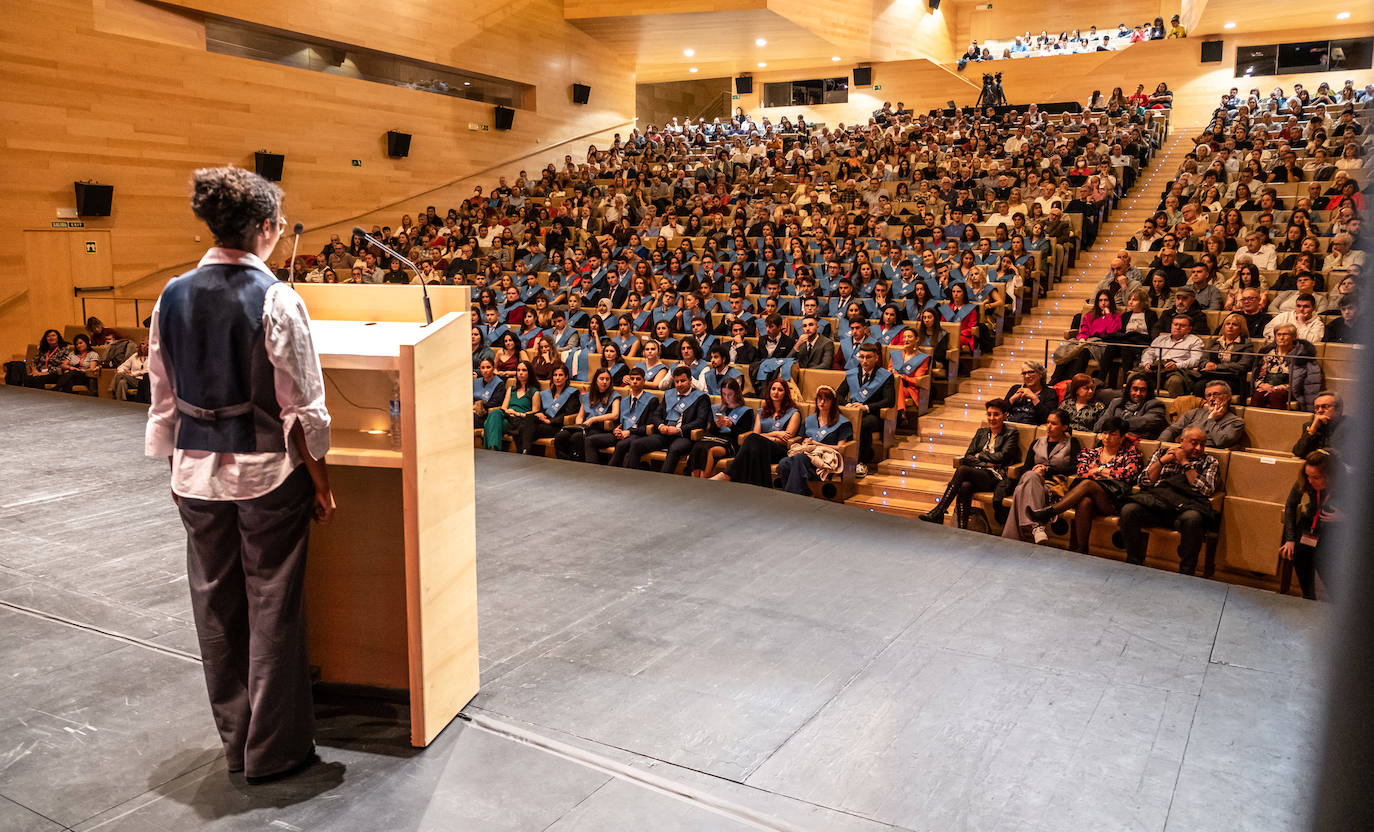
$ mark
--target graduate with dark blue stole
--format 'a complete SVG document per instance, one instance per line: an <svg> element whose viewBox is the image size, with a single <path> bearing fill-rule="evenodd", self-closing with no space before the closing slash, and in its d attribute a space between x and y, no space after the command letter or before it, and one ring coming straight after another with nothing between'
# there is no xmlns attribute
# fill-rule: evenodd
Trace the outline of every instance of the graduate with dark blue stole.
<svg viewBox="0 0 1374 832"><path fill-rule="evenodd" d="M687 473L692 476L710 478L715 472L716 463L723 458L734 456L738 450L741 437L754 429L756 415L754 410L745 403L740 380L736 378L727 378L719 389L720 402L712 408L711 421L704 436L693 444L686 468Z"/></svg>
<svg viewBox="0 0 1374 832"><path fill-rule="evenodd" d="M823 384L817 390L815 396L815 410L803 421L801 436L793 442L788 455L777 463L777 476L786 491L805 496L809 495L809 481L820 479L819 470L811 455L821 459L834 456L813 451L816 446L836 446L853 438L853 427L851 422L841 414L834 389ZM839 458L839 470L827 471L831 475L842 474L843 460Z"/></svg>
<svg viewBox="0 0 1374 832"><path fill-rule="evenodd" d="M505 381L495 373L495 366L493 360L489 358L483 358L478 364L478 373L474 376L473 385L474 416L484 417L487 410L494 407L499 407L505 398Z"/></svg>
<svg viewBox="0 0 1374 832"><path fill-rule="evenodd" d="M730 366L726 348L721 344L713 344L707 353L707 369L700 374L705 390L709 395L716 396L721 395L722 387L726 381L732 379L738 381L743 377L741 372L737 368Z"/></svg>
<svg viewBox="0 0 1374 832"><path fill-rule="evenodd" d="M646 390L644 369L636 366L628 369L624 381L629 390L617 399L617 418L608 433L587 433L584 443L584 459L590 462L603 463L601 451L607 448L615 448L610 461L612 465L623 466L634 440L646 436L651 428L662 420L662 399ZM638 467L638 456L633 467Z"/></svg>
<svg viewBox="0 0 1374 832"><path fill-rule="evenodd" d="M849 331L847 335L840 338L838 342L839 352L837 359L841 365L840 369L849 370L858 367L860 345L876 343L865 319L855 319L848 322Z"/></svg>
<svg viewBox="0 0 1374 832"><path fill-rule="evenodd" d="M860 460L855 474L860 477L867 475L867 465L874 461L873 434L883 432L882 410L892 408L896 401L896 388L892 373L882 366L882 352L876 344L866 343L858 348L857 367L847 371L846 376L837 393L839 403L857 405L862 413L859 438L860 446Z"/></svg>
<svg viewBox="0 0 1374 832"><path fill-rule="evenodd" d="M576 413L580 402L577 389L571 386L571 373L565 365L557 364L550 373L549 389L542 390L535 402L535 408L530 415L521 421L520 434L517 438L517 451L523 454L532 454L538 446L534 443L539 439L554 437L563 425L566 419Z"/></svg>
<svg viewBox="0 0 1374 832"><path fill-rule="evenodd" d="M619 399L613 388L613 378L609 370L603 366L592 375L588 390L580 395L580 407L571 424L565 424L554 438L555 454L561 459L583 460L586 447L585 439L587 434L608 433L619 418Z"/></svg>

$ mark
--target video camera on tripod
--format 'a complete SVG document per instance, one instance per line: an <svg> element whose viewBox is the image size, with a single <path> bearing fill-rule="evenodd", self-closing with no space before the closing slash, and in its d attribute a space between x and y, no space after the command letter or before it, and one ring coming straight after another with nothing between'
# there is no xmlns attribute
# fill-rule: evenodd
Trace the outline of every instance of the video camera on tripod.
<svg viewBox="0 0 1374 832"><path fill-rule="evenodd" d="M999 70L995 75L991 73L984 73L982 79L982 89L976 107L991 107L1006 106L1007 102L1002 83L1002 74Z"/></svg>

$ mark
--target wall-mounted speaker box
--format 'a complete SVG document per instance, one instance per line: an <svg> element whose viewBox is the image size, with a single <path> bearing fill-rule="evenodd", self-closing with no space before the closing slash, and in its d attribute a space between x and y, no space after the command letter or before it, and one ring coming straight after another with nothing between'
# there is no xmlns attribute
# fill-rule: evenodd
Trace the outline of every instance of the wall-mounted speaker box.
<svg viewBox="0 0 1374 832"><path fill-rule="evenodd" d="M929 8L933 11L938 10L940 7L941 0L928 0L928 4ZM990 4L987 8L991 8Z"/></svg>
<svg viewBox="0 0 1374 832"><path fill-rule="evenodd" d="M89 183L74 182L77 212L78 216L106 217L111 215L113 191L113 186Z"/></svg>
<svg viewBox="0 0 1374 832"><path fill-rule="evenodd" d="M740 95L752 94L753 88L753 81L752 76L739 76L735 80L736 93Z"/></svg>
<svg viewBox="0 0 1374 832"><path fill-rule="evenodd" d="M508 130L512 129L515 110L498 104L495 109L495 127L499 130Z"/></svg>
<svg viewBox="0 0 1374 832"><path fill-rule="evenodd" d="M872 83L872 67L855 67L853 71L853 82L855 86L870 86Z"/></svg>
<svg viewBox="0 0 1374 832"><path fill-rule="evenodd" d="M257 151L255 155L255 169L257 174L270 181L277 182L281 181L282 177L284 161L284 155L271 153L264 151Z"/></svg>
<svg viewBox="0 0 1374 832"><path fill-rule="evenodd" d="M389 157L394 158L402 158L407 157L409 152L412 136L411 134L395 131L387 131L387 152Z"/></svg>
<svg viewBox="0 0 1374 832"><path fill-rule="evenodd" d="M1214 62L1221 62L1223 58L1223 41L1219 40L1201 41L1201 62L1205 63Z"/></svg>
<svg viewBox="0 0 1374 832"><path fill-rule="evenodd" d="M590 86L581 84L574 83L572 86L572 97L573 103L584 105L588 103L590 94Z"/></svg>

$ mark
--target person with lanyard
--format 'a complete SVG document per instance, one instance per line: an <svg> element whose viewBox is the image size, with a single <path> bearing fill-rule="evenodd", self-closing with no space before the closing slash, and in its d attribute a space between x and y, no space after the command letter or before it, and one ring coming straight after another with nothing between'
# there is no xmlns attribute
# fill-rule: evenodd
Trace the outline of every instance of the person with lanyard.
<svg viewBox="0 0 1374 832"><path fill-rule="evenodd" d="M873 434L883 432L882 410L895 406L896 398L896 387L892 372L880 366L882 353L876 344L866 343L858 348L856 366L846 372L845 381L841 383L837 395L839 403L857 405L862 414L859 439L860 457L856 469L856 478L867 477L867 467L874 459Z"/></svg>
<svg viewBox="0 0 1374 832"><path fill-rule="evenodd" d="M475 419L484 419L489 409L496 405L493 403L504 401L505 391L505 380L500 376L496 374L493 358L483 358L478 365L478 371L473 380L473 393L474 415Z"/></svg>
<svg viewBox="0 0 1374 832"><path fill-rule="evenodd" d="M711 424L707 428L705 435L694 443L688 458L686 470L691 477L710 478L714 475L717 462L721 459L734 456L738 452L740 437L753 430L756 418L755 411L745 403L739 378L730 378L725 380L720 389L720 403L713 407Z"/></svg>
<svg viewBox="0 0 1374 832"><path fill-rule="evenodd" d="M804 420L801 436L793 440L786 456L777 463L777 477L787 492L805 496L810 495L808 483L819 478L817 467L808 452L817 445L836 446L853 439L853 424L840 411L835 391L827 385L821 385L815 393L815 410Z"/></svg>
<svg viewBox="0 0 1374 832"><path fill-rule="evenodd" d="M230 773L242 772L251 784L301 771L317 760L313 737L313 707L305 628L304 583L309 524L329 521L336 511L324 459L330 445L330 416L326 408L322 370L313 344L306 306L289 284L278 281L265 264L286 226L280 188L252 172L226 166L195 171L191 210L210 228L216 243L192 270L170 281L156 302L150 323L148 368L151 398L145 441L145 454L170 461L172 497L187 532L187 566L192 605L210 702Z"/></svg>
<svg viewBox="0 0 1374 832"><path fill-rule="evenodd" d="M555 365L550 372L548 389L540 391L535 407L521 422L516 441L517 454L534 454L537 441L544 438L553 438L568 418L575 414L579 404L578 391L570 385L571 374L567 366L560 363Z"/></svg>
<svg viewBox="0 0 1374 832"><path fill-rule="evenodd" d="M706 393L713 396L720 396L725 381L732 380L739 380L743 377L741 371L730 365L728 355L725 348L720 344L713 344L708 353L708 368L700 374L700 380Z"/></svg>
<svg viewBox="0 0 1374 832"><path fill-rule="evenodd" d="M24 382L26 387L41 389L49 383L54 383L60 375L64 361L70 349L60 333L53 328L44 332L40 340L37 354L27 369L27 374Z"/></svg>
<svg viewBox="0 0 1374 832"><path fill-rule="evenodd" d="M920 336L915 327L908 325L902 328L900 336L900 350L889 352L896 389L895 407L899 410L906 427L915 430L919 413L921 380L929 375L932 367L931 357L921 350Z"/></svg>
<svg viewBox="0 0 1374 832"><path fill-rule="evenodd" d="M581 394L579 411L571 424L564 425L554 437L555 452L558 458L582 461L586 446L586 435L598 433L607 433L619 418L619 400L613 388L612 376L608 368L602 367L593 374L588 390Z"/></svg>
<svg viewBox="0 0 1374 832"><path fill-rule="evenodd" d="M1075 468L1075 462L1080 452L1079 441L1070 435L1068 419L1060 410L1049 414L1044 435L1033 441L1027 450L1020 475L1015 479L1007 478L998 483L994 491L994 511L1004 523L1002 536L1008 539L1025 541L1028 535L1037 544L1044 544L1049 538L1043 526L1032 519L1029 514L1033 510L1043 508L1054 495L1056 489L1063 490ZM1010 496L1009 506L1003 502Z"/></svg>
<svg viewBox="0 0 1374 832"><path fill-rule="evenodd" d="M709 420L710 402L706 395L693 387L691 372L685 367L679 366L674 368L671 375L673 386L664 396L662 409L656 411L657 420L645 426L645 433L635 435L625 443L618 443L611 464L633 469L639 468L642 456L660 450L668 451L662 471L673 472L680 457L691 448L691 431L706 426ZM622 403L622 414L627 406L634 406L638 402Z"/></svg>
<svg viewBox="0 0 1374 832"><path fill-rule="evenodd" d="M1305 457L1303 468L1285 503L1282 542L1279 553L1286 570L1290 563L1292 570L1297 574L1303 598L1317 600L1317 579L1330 564L1331 544L1338 525L1344 518L1342 511L1333 504L1331 478L1339 469L1332 464L1332 455L1329 450L1314 450Z"/></svg>
<svg viewBox="0 0 1374 832"><path fill-rule="evenodd" d="M985 404L987 426L978 429L941 497L932 509L918 518L924 521L941 524L952 503L956 506L956 523L960 529L967 529L973 494L984 491L992 491L1005 476L1007 468L1020 457L1019 433L1005 424L1010 407L1005 399L992 399Z"/></svg>

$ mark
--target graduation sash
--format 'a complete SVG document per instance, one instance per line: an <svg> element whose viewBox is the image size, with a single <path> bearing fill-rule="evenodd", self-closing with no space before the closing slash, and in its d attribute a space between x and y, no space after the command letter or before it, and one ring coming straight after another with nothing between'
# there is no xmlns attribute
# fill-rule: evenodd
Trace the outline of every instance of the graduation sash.
<svg viewBox="0 0 1374 832"><path fill-rule="evenodd" d="M860 375L858 369L851 369L846 374L850 400L855 403L867 403L883 386L892 374L886 369L880 367L875 370L867 384L861 387L859 383Z"/></svg>
<svg viewBox="0 0 1374 832"><path fill-rule="evenodd" d="M971 303L966 303L956 310L948 304L944 304L940 305L939 310L941 315L944 320L952 322L962 322L972 313L976 313L977 306Z"/></svg>
<svg viewBox="0 0 1374 832"><path fill-rule="evenodd" d="M492 379L488 382L484 382L480 375L474 378L473 383L473 392L474 400L479 400L485 403L490 403L493 396L497 389L503 385L503 379L499 376L493 375Z"/></svg>
<svg viewBox="0 0 1374 832"><path fill-rule="evenodd" d="M618 384L617 375L625 371L627 366L622 362L618 362L615 364L606 368L611 376L613 384Z"/></svg>
<svg viewBox="0 0 1374 832"><path fill-rule="evenodd" d="M582 346L568 351L564 358L569 367L571 376L574 380L587 381L589 373L589 360L594 348L587 346Z"/></svg>
<svg viewBox="0 0 1374 832"><path fill-rule="evenodd" d="M718 374L712 370L704 374L704 379L707 391L711 395L720 395L721 390L721 386L726 379L732 378L739 379L742 375L739 370L733 367L727 367L725 374Z"/></svg>
<svg viewBox="0 0 1374 832"><path fill-rule="evenodd" d="M622 338L620 337L612 338L611 342L617 346L622 356L627 355L634 345L639 341L638 337L632 336Z"/></svg>
<svg viewBox="0 0 1374 832"><path fill-rule="evenodd" d="M880 344L886 346L892 344L893 340L905 330L905 326L901 324L894 324L893 326L886 328L879 327L877 339Z"/></svg>
<svg viewBox="0 0 1374 832"><path fill-rule="evenodd" d="M651 368L646 364L643 365L645 373L646 385L654 382L665 372L669 371L669 365L661 361Z"/></svg>
<svg viewBox="0 0 1374 832"><path fill-rule="evenodd" d="M683 420L685 412L698 400L706 394L694 388L685 395L679 395L676 389L668 390L664 398L666 410L665 420L680 426Z"/></svg>
<svg viewBox="0 0 1374 832"><path fill-rule="evenodd" d="M701 351L703 355L709 353L711 346L717 343L718 339L714 334L708 333L704 338L700 340Z"/></svg>
<svg viewBox="0 0 1374 832"><path fill-rule="evenodd" d="M804 430L805 436L819 443L829 444L826 440L838 431L841 426L848 423L842 416L834 424L823 427L819 424L818 414L814 412L806 417L804 424Z"/></svg>
<svg viewBox="0 0 1374 832"><path fill-rule="evenodd" d="M641 392L639 399L635 406L631 407L632 396L627 393L621 395L620 426L626 430L631 430L637 427L647 408L649 403L654 397L649 392Z"/></svg>
<svg viewBox="0 0 1374 832"><path fill-rule="evenodd" d="M572 396L578 391L574 388L568 385L556 398L552 389L540 391L540 401L542 409L549 418L555 418L557 414Z"/></svg>
<svg viewBox="0 0 1374 832"><path fill-rule="evenodd" d="M642 310L634 319L634 328L637 330L643 330L653 310Z"/></svg>
<svg viewBox="0 0 1374 832"><path fill-rule="evenodd" d="M527 332L520 335L521 344L525 348L529 348L537 338L546 332L536 326Z"/></svg>
<svg viewBox="0 0 1374 832"><path fill-rule="evenodd" d="M577 336L577 331L570 325L565 327L563 333L555 337L555 345L559 350L567 349L572 338ZM556 330L550 330L551 335Z"/></svg>
<svg viewBox="0 0 1374 832"><path fill-rule="evenodd" d="M751 411L751 408L746 405L741 405L726 412L724 402L715 406L714 410L717 415L724 415L729 421L731 425L727 428L717 428L718 431L725 433L733 433L736 426L744 414Z"/></svg>
<svg viewBox="0 0 1374 832"><path fill-rule="evenodd" d="M784 431L793 414L797 413L797 408L790 408L782 414L776 416L764 417L760 414L757 421L760 432L767 433Z"/></svg>
<svg viewBox="0 0 1374 832"><path fill-rule="evenodd" d="M859 345L854 344L850 338L841 338L838 343L844 359L844 364L846 369L851 369L857 366L857 349ZM871 336L860 343L876 343Z"/></svg>
<svg viewBox="0 0 1374 832"><path fill-rule="evenodd" d="M672 324L680 312L680 308L676 305L665 310L660 304L652 309L653 320L655 324L661 321L666 321Z"/></svg>
<svg viewBox="0 0 1374 832"><path fill-rule="evenodd" d="M909 359L903 360L900 364L896 363L901 354L896 352L893 356L894 372L899 375L906 376L912 375L928 362L929 358L925 353L917 352Z"/></svg>
<svg viewBox="0 0 1374 832"><path fill-rule="evenodd" d="M584 418L592 418L602 416L609 412L612 403L615 399L614 395L608 396L604 403L592 406L589 392L585 392L581 394L581 402Z"/></svg>
<svg viewBox="0 0 1374 832"><path fill-rule="evenodd" d="M487 344L495 344L500 337L510 330L508 326L504 324L499 324L493 327L484 324L479 327Z"/></svg>
<svg viewBox="0 0 1374 832"><path fill-rule="evenodd" d="M776 371L779 377L790 381L792 377L792 371L796 363L796 359L785 357L771 357L760 360L758 373L760 378L767 378Z"/></svg>

